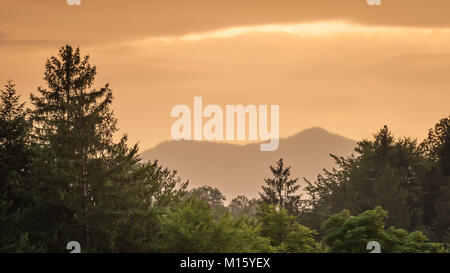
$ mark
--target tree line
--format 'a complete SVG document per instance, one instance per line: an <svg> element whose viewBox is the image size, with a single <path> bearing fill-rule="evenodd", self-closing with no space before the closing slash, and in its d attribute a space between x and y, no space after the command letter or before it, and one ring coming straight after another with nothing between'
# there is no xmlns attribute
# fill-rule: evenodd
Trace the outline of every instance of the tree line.
<svg viewBox="0 0 450 273"><path fill-rule="evenodd" d="M145 162L140 158L137 144L129 145L126 134L115 142L118 123L112 110L113 94L109 84L93 89L97 69L89 61L89 56L82 56L79 48L66 45L59 50L59 54L48 59L45 66L44 77L47 87L30 96L30 108L25 107L11 79L7 82L0 94L0 252L64 252L68 241L80 241L83 252L365 252L368 241L379 241L383 252L446 252L450 243L450 118L443 118L429 131L427 139L420 143L411 138L395 138L386 126L371 138L358 142L353 154L348 157L331 156L337 161L333 170L326 170L313 181L304 180L305 188L300 187L299 179L291 177L290 168L281 158L270 169L273 175L265 179L258 199L238 196L225 206L226 197L218 189L206 186L188 190L189 182L179 177L177 172L163 167L157 160Z"/></svg>

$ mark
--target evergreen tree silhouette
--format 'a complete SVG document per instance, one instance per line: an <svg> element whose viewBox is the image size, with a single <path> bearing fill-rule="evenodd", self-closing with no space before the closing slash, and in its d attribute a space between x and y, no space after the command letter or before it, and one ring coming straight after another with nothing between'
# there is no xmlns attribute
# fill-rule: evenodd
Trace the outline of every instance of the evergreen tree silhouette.
<svg viewBox="0 0 450 273"><path fill-rule="evenodd" d="M275 166L270 166L270 169L274 177L265 178L264 180L267 186L262 186L263 193L259 193L262 201L265 203L270 204L281 209L281 208L285 208L289 213L293 214L297 214L298 212L300 197L301 196L295 193L299 190L300 185L297 186L298 178L290 179L291 172L290 174L291 166L285 166L283 159L282 158L277 161Z"/></svg>

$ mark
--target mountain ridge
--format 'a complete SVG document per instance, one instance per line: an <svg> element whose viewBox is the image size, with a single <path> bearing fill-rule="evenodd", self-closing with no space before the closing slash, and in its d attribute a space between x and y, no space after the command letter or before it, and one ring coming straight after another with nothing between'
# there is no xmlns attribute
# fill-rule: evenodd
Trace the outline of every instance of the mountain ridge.
<svg viewBox="0 0 450 273"><path fill-rule="evenodd" d="M200 141L165 141L140 153L143 160L158 160L162 165L171 169L176 169L182 178L190 180L190 187L196 187L206 185L219 188L229 201L237 195L245 195L250 198L257 197L264 182L264 178L270 175L269 166L283 156L287 165L291 166L292 177L300 177L299 182L303 185L303 177L314 179L325 168L330 169L333 165L333 160L328 154L335 154L341 156L347 156L351 154L356 144L354 140L330 132L320 127L311 127L288 137L280 139L278 150L271 152L260 152L260 143L238 144L220 142Z"/></svg>

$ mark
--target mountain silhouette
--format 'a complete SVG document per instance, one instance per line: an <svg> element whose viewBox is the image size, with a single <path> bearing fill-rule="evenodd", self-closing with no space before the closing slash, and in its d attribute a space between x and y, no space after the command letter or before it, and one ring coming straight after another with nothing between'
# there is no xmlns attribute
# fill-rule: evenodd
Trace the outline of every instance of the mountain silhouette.
<svg viewBox="0 0 450 273"><path fill-rule="evenodd" d="M323 168L332 169L334 161L329 154L335 154L341 156L346 156L352 154L356 141L328 132L322 128L314 127L300 132L291 137L280 139L278 150L271 152L261 152L259 143L243 145L202 141L167 141L143 152L140 156L145 160L153 160L158 159L163 166L178 170L179 175L184 179L190 179L190 188L206 185L219 188L227 198L227 202L238 195L245 195L250 198L257 197L264 182L264 178L270 176L269 165L274 164L280 157L284 158L286 164L291 166L291 177L300 177L299 182L303 184L303 177L314 180Z"/></svg>

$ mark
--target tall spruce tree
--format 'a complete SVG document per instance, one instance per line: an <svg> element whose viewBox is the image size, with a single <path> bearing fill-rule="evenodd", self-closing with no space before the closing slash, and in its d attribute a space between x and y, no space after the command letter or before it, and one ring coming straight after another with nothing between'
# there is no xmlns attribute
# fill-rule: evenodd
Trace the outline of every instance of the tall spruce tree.
<svg viewBox="0 0 450 273"><path fill-rule="evenodd" d="M24 107L24 103L20 103L20 96L16 94L15 86L11 80L9 80L0 94L0 139L1 163L2 165L0 169L0 189L3 193L9 190L6 181L10 176L22 174L26 165L26 159L28 123L26 119L26 112Z"/></svg>
<svg viewBox="0 0 450 273"><path fill-rule="evenodd" d="M30 153L28 134L29 124L26 118L26 111L23 103L20 102L20 97L17 93L13 82L10 79L6 84L4 90L0 90L0 235L0 252L5 251L31 251L33 249L28 240L28 235L26 231L23 227L24 211L30 207L30 200L27 196L24 176L25 177L29 171Z"/></svg>
<svg viewBox="0 0 450 273"><path fill-rule="evenodd" d="M121 191L116 187L121 186L130 177L131 167L138 161L137 154L137 145L129 149L126 144L126 136L118 143L113 143L113 135L117 130L117 121L111 109L112 98L112 92L108 84L98 89L92 89L96 73L96 67L89 64L89 56L81 56L79 48L74 49L69 44L60 49L58 57L52 57L47 60L44 77L49 89L38 88L39 96L31 95L31 101L34 106L32 113L36 141L48 149L48 168L58 169L61 176L58 187L62 197L72 210L75 223L71 225L75 228L84 227L73 234L76 239L82 241L85 249L99 250L95 245L91 245L91 234L95 233L98 239L103 237L98 233L111 231L109 235L103 234L106 238L115 233L97 221L100 216L108 215L113 216L112 208L119 205L120 200L113 201L119 196L113 193ZM112 223L109 221L104 221L105 226ZM111 246L101 246L102 250Z"/></svg>
<svg viewBox="0 0 450 273"><path fill-rule="evenodd" d="M290 179L291 172L290 174L291 166L285 166L283 159L282 158L277 161L275 166L270 166L270 169L274 177L265 178L264 180L267 186L262 186L263 192L264 193L260 193L261 200L265 203L272 205L279 208L285 208L289 213L294 215L298 214L299 205L300 199L300 195L296 193L299 189L300 185L297 185L298 178Z"/></svg>

